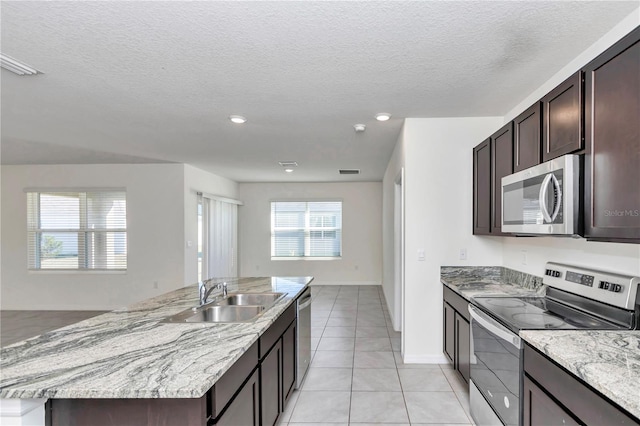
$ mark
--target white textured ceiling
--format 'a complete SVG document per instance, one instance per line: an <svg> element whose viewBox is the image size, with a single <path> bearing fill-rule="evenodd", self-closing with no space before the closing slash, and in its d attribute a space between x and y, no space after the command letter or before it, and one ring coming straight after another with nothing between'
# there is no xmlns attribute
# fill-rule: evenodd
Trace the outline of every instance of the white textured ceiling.
<svg viewBox="0 0 640 426"><path fill-rule="evenodd" d="M503 115L638 6L638 1L620 2L519 1L319 2L17 2L1 1L1 51L45 72L40 76L20 77L1 70L2 164L172 161L188 163L238 181L310 181L381 180L404 117L481 116ZM297 172L286 176L277 162L281 160L298 161ZM250 120L243 126L233 125L226 119L230 114L243 114ZM361 176L338 176L338 168L361 168ZM384 111L394 115L388 123L375 122L373 114ZM365 133L354 133L355 122L368 125Z"/></svg>

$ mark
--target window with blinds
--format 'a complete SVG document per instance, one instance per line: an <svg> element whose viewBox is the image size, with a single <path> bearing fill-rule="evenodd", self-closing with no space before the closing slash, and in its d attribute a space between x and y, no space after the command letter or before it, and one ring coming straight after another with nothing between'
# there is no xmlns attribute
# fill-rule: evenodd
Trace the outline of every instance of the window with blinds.
<svg viewBox="0 0 640 426"><path fill-rule="evenodd" d="M38 270L127 270L127 262L126 192L122 190L102 190L79 192L27 192L28 236L28 257L29 269Z"/></svg>
<svg viewBox="0 0 640 426"><path fill-rule="evenodd" d="M328 258L341 257L342 253L341 235L342 231L342 202L338 201L324 202L283 201L271 203L271 256L275 258Z"/></svg>

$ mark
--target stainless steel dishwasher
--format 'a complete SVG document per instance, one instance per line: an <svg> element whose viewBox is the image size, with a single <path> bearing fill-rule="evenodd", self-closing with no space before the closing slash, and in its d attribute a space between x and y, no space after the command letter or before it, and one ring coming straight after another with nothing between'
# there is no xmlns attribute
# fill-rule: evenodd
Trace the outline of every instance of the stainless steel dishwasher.
<svg viewBox="0 0 640 426"><path fill-rule="evenodd" d="M311 296L311 290L309 286L297 300L297 319L298 321L296 341L297 348L296 353L297 376L296 381L296 389L300 388L310 363L311 357L311 305L312 301Z"/></svg>

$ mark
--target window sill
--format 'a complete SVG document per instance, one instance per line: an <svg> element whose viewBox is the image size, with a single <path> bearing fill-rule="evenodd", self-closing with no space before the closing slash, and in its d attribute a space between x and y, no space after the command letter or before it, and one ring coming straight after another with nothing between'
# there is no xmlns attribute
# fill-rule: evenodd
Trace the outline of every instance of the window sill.
<svg viewBox="0 0 640 426"><path fill-rule="evenodd" d="M271 257L272 262L273 261L312 261L316 260L323 261L342 260L342 259L341 255L340 257Z"/></svg>
<svg viewBox="0 0 640 426"><path fill-rule="evenodd" d="M64 269L28 269L28 273L37 275L42 274L69 274L73 275L80 274L116 274L114 275L122 274L126 274L128 270L86 270Z"/></svg>

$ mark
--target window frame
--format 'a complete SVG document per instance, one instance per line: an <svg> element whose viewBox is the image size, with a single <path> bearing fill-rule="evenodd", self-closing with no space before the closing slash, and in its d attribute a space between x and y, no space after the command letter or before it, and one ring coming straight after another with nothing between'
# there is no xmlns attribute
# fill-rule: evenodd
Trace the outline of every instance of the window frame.
<svg viewBox="0 0 640 426"><path fill-rule="evenodd" d="M322 261L333 260L341 260L343 256L343 223L344 203L342 199L278 199L269 201L270 213L270 260L298 261L309 261L318 260ZM305 221L304 228L296 227L289 227L290 230L303 230L304 234L304 249L305 255L301 256L274 256L275 248L275 216L273 213L273 203L305 203ZM339 252L340 254L336 256L313 256L306 254L311 252L311 240L310 236L311 232L326 232L329 231L340 231ZM311 218L309 207L313 203L340 203L340 226L330 227L312 227L310 222ZM279 228L279 230L285 230L288 228Z"/></svg>
<svg viewBox="0 0 640 426"><path fill-rule="evenodd" d="M129 240L128 229L128 208L126 188L25 188L27 208L27 268L30 273L115 273L126 273L128 269ZM107 193L123 193L125 228L119 227L89 228L89 213L87 207L87 200L88 194L104 194ZM42 194L58 194L78 197L78 228L42 228L42 215L41 198ZM48 233L77 235L78 267L74 268L59 267L55 268L42 268L41 240ZM105 268L87 267L91 248L87 243L97 235L112 233L124 234L124 268ZM116 253L115 249L112 255Z"/></svg>

